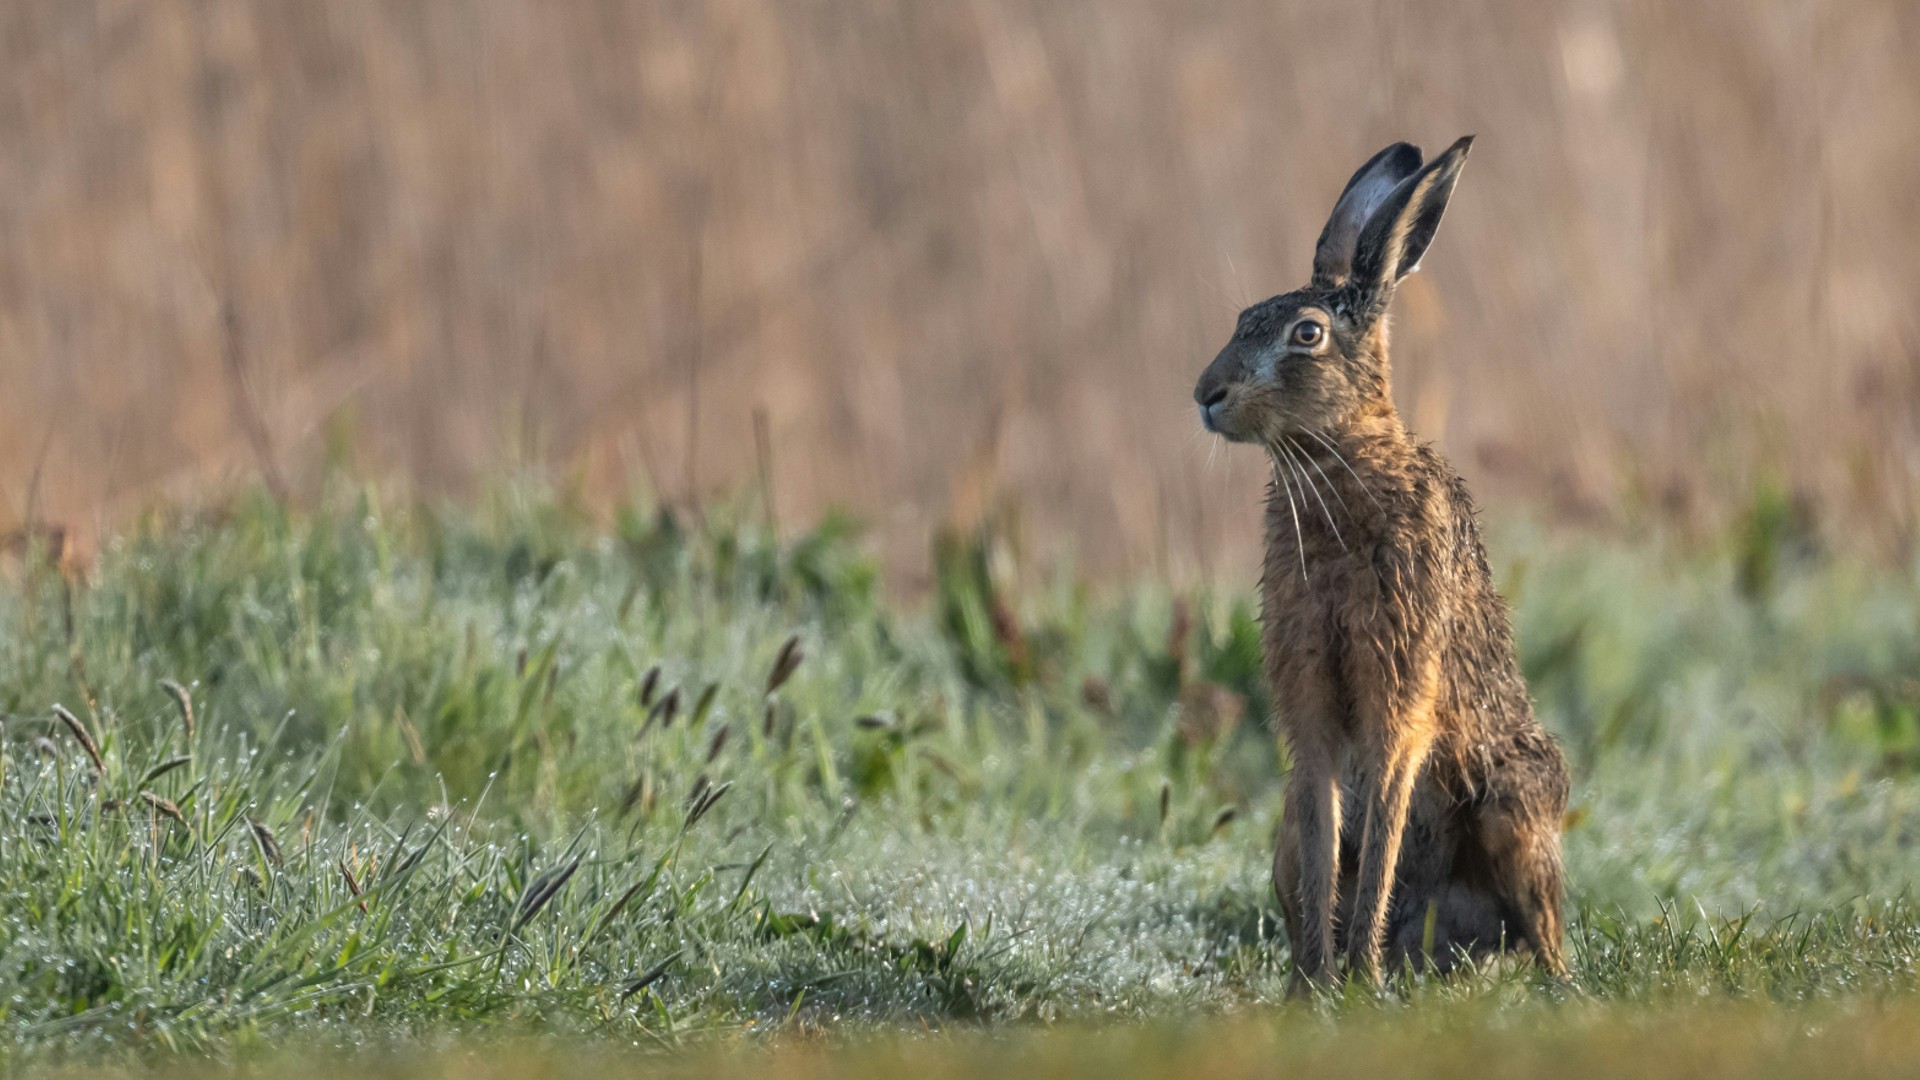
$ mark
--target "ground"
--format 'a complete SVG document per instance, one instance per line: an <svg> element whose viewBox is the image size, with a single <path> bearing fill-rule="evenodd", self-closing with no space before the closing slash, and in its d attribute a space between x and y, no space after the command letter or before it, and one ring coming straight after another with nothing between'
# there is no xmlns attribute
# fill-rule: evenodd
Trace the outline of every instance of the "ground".
<svg viewBox="0 0 1920 1080"><path fill-rule="evenodd" d="M1156 581L1093 587L1027 570L993 534L943 537L931 596L890 594L844 522L781 538L745 504L695 521L637 503L610 520L517 487L468 508L405 506L342 481L315 507L292 512L263 498L215 515L159 514L110 543L84 572L15 557L1 592L0 1026L7 1068L198 1069L201 1055L267 1073L288 1056L399 1076L765 1069L769 1054L794 1074L1005 1071L1169 1075L1202 1058L1224 1075L1261 1069L1472 1072L1584 1063L1596 1074L1897 1067L1920 1049L1920 916L1909 902L1920 808L1920 585L1912 571L1836 557L1755 517L1725 538L1571 534L1496 522L1493 553L1543 719L1564 742L1577 777L1567 829L1573 986L1550 985L1518 965L1285 1006L1285 950L1266 876L1286 762L1265 723L1251 585L1178 592Z"/></svg>

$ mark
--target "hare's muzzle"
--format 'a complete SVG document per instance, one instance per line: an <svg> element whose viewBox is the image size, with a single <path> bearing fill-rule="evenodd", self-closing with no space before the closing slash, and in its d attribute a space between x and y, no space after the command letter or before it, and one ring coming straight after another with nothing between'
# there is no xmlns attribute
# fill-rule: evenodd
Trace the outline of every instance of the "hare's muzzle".
<svg viewBox="0 0 1920 1080"><path fill-rule="evenodd" d="M1227 390L1224 386L1208 390L1204 385L1196 393L1196 401L1198 405L1203 426L1211 432L1221 433L1221 411L1227 396Z"/></svg>
<svg viewBox="0 0 1920 1080"><path fill-rule="evenodd" d="M1230 400L1235 375L1238 371L1237 357L1227 355L1224 349L1222 355L1210 364L1197 383L1194 394L1203 426L1209 431L1232 441L1241 441L1244 436L1234 415L1235 411Z"/></svg>

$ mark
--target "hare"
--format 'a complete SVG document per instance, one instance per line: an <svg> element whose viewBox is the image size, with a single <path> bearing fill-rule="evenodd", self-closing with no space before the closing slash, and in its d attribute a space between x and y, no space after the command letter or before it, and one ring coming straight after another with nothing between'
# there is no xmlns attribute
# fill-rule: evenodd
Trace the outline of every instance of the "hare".
<svg viewBox="0 0 1920 1080"><path fill-rule="evenodd" d="M1387 311L1397 283L1416 268L1436 231L1473 140L1468 136L1423 167L1419 149L1400 142L1372 157L1350 179L1318 241L1309 285L1244 310L1231 340L1201 376L1194 393L1205 428L1229 440L1263 446L1272 460L1261 588L1265 663L1292 763L1273 878L1292 946L1292 994L1332 982L1338 952L1344 951L1348 977L1379 986L1384 968L1429 964L1443 971L1459 956L1529 951L1540 966L1563 976L1561 827L1568 791L1566 764L1555 742L1537 721L1515 656L1506 604L1493 585L1468 488L1446 459L1403 427L1389 392Z"/></svg>

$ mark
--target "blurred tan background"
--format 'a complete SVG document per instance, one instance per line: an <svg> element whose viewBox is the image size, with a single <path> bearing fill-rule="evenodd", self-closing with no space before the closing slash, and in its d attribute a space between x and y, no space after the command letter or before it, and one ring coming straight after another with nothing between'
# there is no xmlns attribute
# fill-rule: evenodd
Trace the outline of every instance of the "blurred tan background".
<svg viewBox="0 0 1920 1080"><path fill-rule="evenodd" d="M310 493L331 445L350 441L356 467L422 491L469 491L505 467L546 466L596 499L644 485L681 504L770 482L783 523L843 504L869 520L893 565L912 572L938 523L1016 507L1027 544L1095 570L1251 577L1262 461L1198 437L1189 389L1243 304L1301 284L1322 217L1350 170L1382 144L1403 137L1435 150L1466 131L1481 136L1439 242L1398 303L1396 393L1415 428L1440 442L1495 509L1605 525L1661 519L1709 528L1777 482L1839 543L1884 554L1910 550L1920 462L1920 4L1866 0L1736 3L1030 0L710 0L698 3L15 0L0 12L0 517L62 523L87 539L157 500L210 499L255 480Z"/></svg>

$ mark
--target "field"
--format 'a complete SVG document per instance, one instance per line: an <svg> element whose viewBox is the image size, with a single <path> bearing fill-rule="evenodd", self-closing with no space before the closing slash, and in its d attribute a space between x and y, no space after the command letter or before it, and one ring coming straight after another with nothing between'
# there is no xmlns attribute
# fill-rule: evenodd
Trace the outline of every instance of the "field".
<svg viewBox="0 0 1920 1080"><path fill-rule="evenodd" d="M1465 10L1393 0L602 0L561 4L514 0L9 0L0 11L0 1074L504 1076L1452 1075L1874 1075L1913 1070L1920 1049L1920 322L1907 298L1920 293L1920 3L1874 0L1667 4L1486 0ZM1570 984L1509 964L1293 1004L1282 1000L1287 955L1267 877L1287 762L1272 733L1253 608L1262 463L1197 431L1190 395L1243 305L1300 285L1335 192L1367 155L1401 138L1433 148L1479 137L1438 241L1394 304L1393 396L1411 428L1446 451L1479 498L1533 693L1569 756Z"/></svg>
<svg viewBox="0 0 1920 1080"><path fill-rule="evenodd" d="M1920 799L1920 581L1820 556L1765 497L1714 543L1567 535L1512 520L1494 529L1496 571L1513 599L1533 691L1577 769L1567 833L1574 987L1551 985L1512 965L1290 1008L1280 1004L1285 955L1265 875L1284 764L1266 727L1249 590L1177 594L1152 583L1094 588L1037 573L991 532L943 536L929 597L893 600L852 527L839 521L780 538L751 499L691 519L635 499L611 517L528 483L463 507L408 503L336 477L314 509L292 511L263 494L218 515L156 514L108 545L85 579L20 557L0 598L6 756L0 784L0 1021L7 1065L183 1066L191 1052L266 1071L384 1046L393 1076L568 1068L754 1069L771 1053L799 1074L907 1068L957 1076L976 1066L1166 1074L1190 1054L1242 1072L1284 1061L1309 1074L1404 1053L1444 1072L1496 1052L1511 1070L1584 1050L1597 1074L1761 1060L1789 1072L1842 1061L1885 1067L1912 1053L1920 921L1907 893L1920 862L1912 831Z"/></svg>

